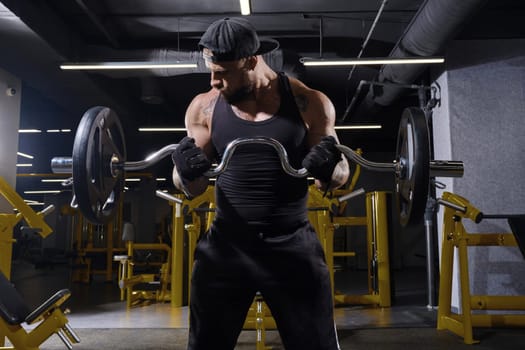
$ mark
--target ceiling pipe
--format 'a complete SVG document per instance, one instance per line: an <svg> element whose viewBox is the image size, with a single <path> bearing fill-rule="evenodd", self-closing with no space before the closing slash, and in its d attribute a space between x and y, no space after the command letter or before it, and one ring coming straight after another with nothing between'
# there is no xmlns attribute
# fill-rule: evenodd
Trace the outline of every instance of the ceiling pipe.
<svg viewBox="0 0 525 350"><path fill-rule="evenodd" d="M95 26L104 36L110 44L114 47L118 48L119 44L113 35L107 30L105 26L102 22L98 15L97 15L87 6L83 0L75 0L75 1L79 7L86 15L92 22Z"/></svg>
<svg viewBox="0 0 525 350"><path fill-rule="evenodd" d="M115 78L144 77L170 77L196 73L209 73L209 69L206 67L201 51L181 51L162 48L144 51L109 50L100 48L95 48L91 47L83 56L90 57L90 61L145 61L154 63L186 62L197 63L197 68L153 68L134 70L98 70L89 72ZM283 71L291 76L299 78L304 74L304 67L300 62L298 53L287 50L278 49L262 56L269 66L276 71Z"/></svg>
<svg viewBox="0 0 525 350"><path fill-rule="evenodd" d="M388 0L383 0L379 9L369 30L361 47L360 51L357 56L358 59L361 58L376 27L378 22L381 17ZM351 80L351 78L356 68L356 65L354 65L351 70L348 76L347 81Z"/></svg>
<svg viewBox="0 0 525 350"><path fill-rule="evenodd" d="M205 73L209 73L209 69L206 67L201 51L181 51L170 49L156 49L143 51L110 50L99 48L92 48L89 52L91 57L98 57L97 61L145 61L153 63L170 63L178 61L196 63L196 68L153 68L133 70L98 70L90 71L90 73L103 75L114 79L123 78L137 78L140 80L141 92L141 101L150 104L160 104L164 102L164 91L158 79L157 78L181 76L186 74ZM287 50L279 49L263 55L265 61L273 70L284 72L290 76L300 79L304 76L305 68L300 62L297 53ZM111 60L106 58L111 56Z"/></svg>
<svg viewBox="0 0 525 350"><path fill-rule="evenodd" d="M438 55L463 26L473 15L479 9L485 4L488 0L427 0L422 5L393 49L389 56L394 58L420 56L425 57ZM386 85L374 85L368 92L360 104L355 108L347 108L342 118L344 120L351 114L367 113L372 110L393 104L397 99L408 91L404 86L396 86L396 84L405 85L414 83L429 66L423 65L384 65L375 80L380 83L394 83Z"/></svg>

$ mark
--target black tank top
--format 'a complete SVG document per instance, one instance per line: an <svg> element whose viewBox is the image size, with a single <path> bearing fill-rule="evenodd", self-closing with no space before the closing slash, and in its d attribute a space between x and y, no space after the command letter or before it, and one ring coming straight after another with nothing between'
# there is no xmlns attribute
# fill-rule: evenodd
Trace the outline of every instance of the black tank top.
<svg viewBox="0 0 525 350"><path fill-rule="evenodd" d="M272 146L260 144L245 144L236 148L225 172L217 177L215 186L216 202L216 220L226 225L250 225L274 228L286 228L307 220L306 204L307 198L307 178L294 178L283 171L278 154ZM255 122L242 119L236 116L231 107L222 97L218 98L213 112L211 138L220 160L228 143L237 138L262 136L276 139L285 147L291 165L296 169L301 168L301 162L308 150L306 139L306 128L292 94L288 78L284 74L279 73L280 106L276 114L267 120Z"/></svg>

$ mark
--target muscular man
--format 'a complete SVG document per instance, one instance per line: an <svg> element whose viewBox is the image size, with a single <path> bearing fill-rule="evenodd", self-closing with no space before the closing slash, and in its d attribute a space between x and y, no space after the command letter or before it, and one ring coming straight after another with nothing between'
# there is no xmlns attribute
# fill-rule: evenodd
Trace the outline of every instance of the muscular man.
<svg viewBox="0 0 525 350"><path fill-rule="evenodd" d="M191 286L189 349L233 349L256 292L260 292L271 310L285 348L289 350L339 350L333 317L332 291L323 251L315 232L307 218L307 179L291 177L283 171L278 155L271 145L249 144L237 147L225 172L215 182L216 214L212 227L200 240L196 249ZM262 136L274 138L285 147L291 164L295 168L305 167L323 190L340 187L348 180L349 170L347 162L335 146L337 138L334 128L335 112L333 105L327 96L284 74L273 70L267 65L261 55L279 47L275 41L260 39L249 22L240 18L226 18L212 23L200 40L199 45L211 74L210 90L195 97L188 107L185 118L188 133L172 156L175 165L173 176L174 184L191 197L203 193L209 180L201 175L210 168L211 160L220 159L228 143L236 138Z"/></svg>

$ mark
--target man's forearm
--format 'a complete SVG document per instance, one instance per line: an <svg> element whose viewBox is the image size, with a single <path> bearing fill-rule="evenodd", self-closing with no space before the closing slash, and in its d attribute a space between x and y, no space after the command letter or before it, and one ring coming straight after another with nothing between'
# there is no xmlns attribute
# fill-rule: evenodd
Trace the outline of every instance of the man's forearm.
<svg viewBox="0 0 525 350"><path fill-rule="evenodd" d="M334 190L344 185L348 181L350 174L348 162L345 160L341 160L335 167L331 177L330 182L323 182L316 178L316 185L319 189L323 191L327 191Z"/></svg>
<svg viewBox="0 0 525 350"><path fill-rule="evenodd" d="M348 162L344 159L339 162L335 168L333 173L332 174L330 189L336 189L344 185L348 180L350 174Z"/></svg>
<svg viewBox="0 0 525 350"><path fill-rule="evenodd" d="M173 169L172 179L175 187L181 191L187 196L191 198L195 197L203 193L206 189L209 183L209 179L204 176L198 178L192 181L186 181L181 178L178 173L175 166Z"/></svg>

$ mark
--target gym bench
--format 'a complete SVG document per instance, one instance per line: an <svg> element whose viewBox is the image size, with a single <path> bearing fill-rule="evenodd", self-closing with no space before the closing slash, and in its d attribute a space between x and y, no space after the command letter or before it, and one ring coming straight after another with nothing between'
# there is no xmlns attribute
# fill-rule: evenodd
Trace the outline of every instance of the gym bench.
<svg viewBox="0 0 525 350"><path fill-rule="evenodd" d="M34 350L38 350L40 345L55 333L59 336L69 350L73 349L73 344L81 342L79 338L68 323L69 322L64 313L60 307L70 296L71 292L67 289L60 290L31 312L22 297L11 283L1 271L0 273L0 349ZM21 324L25 323L29 325L35 324L40 322L36 327L30 330L26 330ZM6 336L14 347L3 347L4 343Z"/></svg>

